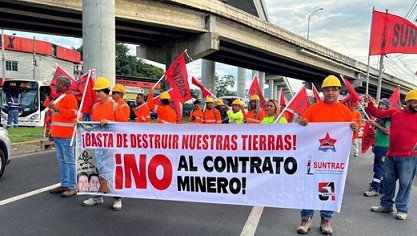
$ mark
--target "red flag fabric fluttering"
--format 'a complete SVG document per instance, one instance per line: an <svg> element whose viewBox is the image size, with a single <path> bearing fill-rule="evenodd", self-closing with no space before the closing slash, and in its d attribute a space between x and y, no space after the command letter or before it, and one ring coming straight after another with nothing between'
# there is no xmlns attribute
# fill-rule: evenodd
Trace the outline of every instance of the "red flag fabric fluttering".
<svg viewBox="0 0 417 236"><path fill-rule="evenodd" d="M289 103L287 107L288 110L293 113L298 114L296 115L302 116L310 106L310 105L306 89L304 85L303 85L299 91L292 99Z"/></svg>
<svg viewBox="0 0 417 236"><path fill-rule="evenodd" d="M69 89L71 90L76 82L74 78L66 72L63 68L58 65L57 65L55 74L54 75L51 81L50 85L51 91L51 95L49 95L53 98L55 98L59 97L60 94L56 93L55 85L58 77L63 76L67 77L71 80L72 84L70 88Z"/></svg>
<svg viewBox="0 0 417 236"><path fill-rule="evenodd" d="M316 88L313 82L312 85L312 89L314 97L316 101L316 103L322 101Z"/></svg>
<svg viewBox="0 0 417 236"><path fill-rule="evenodd" d="M82 99L82 95L84 94L84 100L83 105L80 110L83 114L84 113L92 114L92 108L95 103L97 103L97 99L94 91L93 90L94 82L93 77L95 73L95 70L90 70L92 71L88 73L83 75L80 79L76 81L76 85L80 94L79 92L76 96L79 101L83 100ZM87 83L88 80L88 85ZM87 84L87 89L86 87Z"/></svg>
<svg viewBox="0 0 417 236"><path fill-rule="evenodd" d="M260 86L258 79L259 78L255 75L252 81L252 83L249 89L249 93L252 97L254 95L258 95L260 99L259 106L260 104L261 109L265 110L267 102L264 97L263 92Z"/></svg>
<svg viewBox="0 0 417 236"><path fill-rule="evenodd" d="M199 87L202 93L202 98L205 98L213 96L211 92L202 85L198 80L193 77L192 78L192 84L193 84L198 87Z"/></svg>
<svg viewBox="0 0 417 236"><path fill-rule="evenodd" d="M397 109L397 110L401 110L400 92L400 90L399 86L398 86L390 97L389 100L391 104L391 107Z"/></svg>
<svg viewBox="0 0 417 236"><path fill-rule="evenodd" d="M285 106L286 104L285 98L282 88L280 90L279 98L280 96L280 100L279 103L280 101L280 106Z"/></svg>
<svg viewBox="0 0 417 236"><path fill-rule="evenodd" d="M170 95L170 107L175 111L177 115L177 119L176 122L177 124L181 124L182 122L182 117L181 110L179 104L179 100L177 96L177 95L172 88L167 91ZM161 96L158 96L153 99L155 104L159 104L159 97Z"/></svg>
<svg viewBox="0 0 417 236"><path fill-rule="evenodd" d="M346 98L341 101L341 103L351 110L358 105L358 101L356 101L353 97L351 93L349 93L349 94Z"/></svg>
<svg viewBox="0 0 417 236"><path fill-rule="evenodd" d="M369 55L383 55L391 53L397 53L416 54L417 50L415 36L417 33L417 26L405 19L401 17L384 12L374 11L373 14L370 43Z"/></svg>
<svg viewBox="0 0 417 236"><path fill-rule="evenodd" d="M184 55L184 51L172 64L169 68L165 73L165 76L167 80L176 94L178 99L181 103L185 103L187 101L191 99L191 92L189 87L187 70Z"/></svg>
<svg viewBox="0 0 417 236"><path fill-rule="evenodd" d="M362 148L361 153L366 153L366 152L375 142L375 136L376 132L374 128L370 125L369 121L366 121L364 128L364 131L362 137Z"/></svg>
<svg viewBox="0 0 417 236"><path fill-rule="evenodd" d="M349 96L351 96L353 100L357 102L361 102L361 99L356 92L353 87L348 80L342 77L342 78L348 89L350 94Z"/></svg>

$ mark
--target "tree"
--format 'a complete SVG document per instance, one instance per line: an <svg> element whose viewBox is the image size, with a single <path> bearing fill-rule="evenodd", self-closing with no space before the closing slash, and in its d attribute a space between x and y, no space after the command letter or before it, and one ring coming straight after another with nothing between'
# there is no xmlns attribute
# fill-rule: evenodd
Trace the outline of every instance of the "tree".
<svg viewBox="0 0 417 236"><path fill-rule="evenodd" d="M226 96L235 96L236 94L236 92L229 91L229 88L232 88L235 84L235 79L233 75L228 74L223 76L224 77L219 78L219 77L216 73L216 80L215 78L216 88L216 93L217 97Z"/></svg>
<svg viewBox="0 0 417 236"><path fill-rule="evenodd" d="M119 75L134 76L139 77L154 78L158 79L165 73L162 69L152 65L146 63L141 59L139 59L134 56L128 54L129 49L126 44L120 43L116 43L116 74ZM81 52L81 59L82 57L83 46L82 45L78 48L72 48L80 52Z"/></svg>
<svg viewBox="0 0 417 236"><path fill-rule="evenodd" d="M191 94L192 98L196 99L200 99L199 98L201 94L201 93L200 89L190 89Z"/></svg>

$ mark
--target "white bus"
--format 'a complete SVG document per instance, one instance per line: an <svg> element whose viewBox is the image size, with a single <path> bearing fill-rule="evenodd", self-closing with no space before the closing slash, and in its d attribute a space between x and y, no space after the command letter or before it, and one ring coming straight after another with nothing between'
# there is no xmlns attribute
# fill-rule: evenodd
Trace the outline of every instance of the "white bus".
<svg viewBox="0 0 417 236"><path fill-rule="evenodd" d="M44 84L40 84L40 82L31 80L20 80L14 79L4 81L1 94L1 123L4 128L7 124L7 120L8 108L7 102L10 97L12 93L16 94L21 104L21 109L22 113L19 115L18 120L19 126L39 127L43 127L44 123L45 115L43 103L47 94L50 94L51 92L49 85Z"/></svg>

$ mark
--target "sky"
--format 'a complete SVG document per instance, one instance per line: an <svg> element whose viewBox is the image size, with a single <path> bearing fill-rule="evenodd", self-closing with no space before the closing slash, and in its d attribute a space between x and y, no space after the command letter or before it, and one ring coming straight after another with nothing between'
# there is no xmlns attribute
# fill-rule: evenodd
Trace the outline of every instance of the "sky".
<svg viewBox="0 0 417 236"><path fill-rule="evenodd" d="M324 9L318 11L311 17L310 24L310 40L367 64L368 55L369 37L372 13L372 7L379 11L385 11L387 8L389 13L403 17L410 16L406 18L413 22L417 19L417 9L412 12L408 12L417 2L413 0L329 0L325 1L321 0L264 0L266 4L268 13L273 24L297 34L303 37L307 37L308 20L308 16L320 7ZM417 55L392 54L384 59L385 72L401 78L411 82L417 82L417 78L414 74L417 70ZM17 36L31 38L34 36L38 39L48 41L61 46L78 48L82 43L81 39L75 38L29 33L5 30L6 34L16 33ZM226 74L230 74L237 77L237 68L226 64L216 63L216 73L221 77ZM197 60L187 65L189 75L197 78L201 77L201 60ZM295 80L289 80L294 91L298 90L303 81ZM371 56L371 66L377 67L379 56ZM246 87L249 87L252 75L252 71L248 70ZM136 55L136 45L128 45L132 55ZM148 62L165 69L164 65ZM236 86L230 90L236 90Z"/></svg>

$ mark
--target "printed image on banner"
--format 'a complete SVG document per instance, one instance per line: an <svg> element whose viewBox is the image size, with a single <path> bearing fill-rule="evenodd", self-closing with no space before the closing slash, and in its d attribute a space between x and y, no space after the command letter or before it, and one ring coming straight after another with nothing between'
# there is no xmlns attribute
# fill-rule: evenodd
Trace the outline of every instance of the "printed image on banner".
<svg viewBox="0 0 417 236"><path fill-rule="evenodd" d="M77 127L77 160L78 190L79 194L105 195L138 198L241 205L263 206L285 208L326 210L340 211L346 178L352 133L348 123L310 123L307 128L297 124L283 124L251 125L251 129L243 129L240 125L212 126L194 124L174 125L123 123L109 123L102 127L93 122L80 122Z"/></svg>

